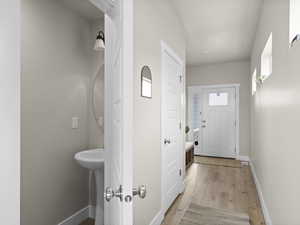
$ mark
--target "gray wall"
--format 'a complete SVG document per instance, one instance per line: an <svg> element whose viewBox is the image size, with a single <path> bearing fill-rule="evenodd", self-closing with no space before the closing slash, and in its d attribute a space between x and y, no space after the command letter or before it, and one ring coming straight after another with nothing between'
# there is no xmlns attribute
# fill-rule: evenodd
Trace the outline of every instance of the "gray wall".
<svg viewBox="0 0 300 225"><path fill-rule="evenodd" d="M212 64L199 66L187 66L186 84L187 86L198 85L208 85L227 84L231 84L235 83L240 84L240 155L245 156L249 156L250 148L250 97L251 93L250 88L250 61L235 61L237 62L232 62L216 64Z"/></svg>
<svg viewBox="0 0 300 225"><path fill-rule="evenodd" d="M135 51L134 55L135 61L135 74L134 113L134 187L145 183L147 186L148 195L146 199L142 200L134 197L134 224L143 225L149 225L151 221L159 212L161 208L161 165L160 136L161 92L161 54L160 41L163 40L185 61L185 45L184 32L171 5L168 0L134 0L134 25ZM141 90L140 89L140 72L143 65L149 65L152 71L153 79L153 97L150 99L140 97Z"/></svg>
<svg viewBox="0 0 300 225"><path fill-rule="evenodd" d="M21 109L22 113L21 119L22 131L21 137L22 157L22 180L21 221L22 225L51 225L56 224L81 209L88 205L88 171L80 167L73 159L75 153L99 144L89 143L89 133L96 129L90 129L90 94L91 78L95 72L95 56L92 49L95 36L90 22L55 1L23 0L22 5L22 81L21 87L22 101ZM73 116L80 117L79 129L71 130L71 120Z"/></svg>
<svg viewBox="0 0 300 225"><path fill-rule="evenodd" d="M91 62L90 60L91 65L90 90L89 107L88 112L89 110L89 149L98 148L104 148L104 127L99 127L95 119L93 108L93 103L94 81L97 75L101 77L98 81L103 84L97 84L104 87L104 73L98 73L101 68L104 68L104 51L90 51L91 57ZM100 30L104 31L104 18L100 21L96 21L91 23L91 36L92 34L90 46L93 46L94 44L97 32ZM102 89L96 89L97 94L99 102L97 105L97 110L104 118L104 88Z"/></svg>
<svg viewBox="0 0 300 225"><path fill-rule="evenodd" d="M300 75L299 77L300 66L299 62L300 56L300 43L296 43L293 48L289 48L289 1L283 0L265 0L264 3L253 50L251 64L252 72L256 66L260 75L260 55L271 31L273 34L273 74L263 84L258 86L258 90L256 94L252 99L252 133L251 156L262 190L265 201L274 225L281 225L285 224L294 225L299 225L299 215L300 207L299 203L300 189L300 163L299 165L300 153L299 149L300 141L299 135L300 113Z"/></svg>

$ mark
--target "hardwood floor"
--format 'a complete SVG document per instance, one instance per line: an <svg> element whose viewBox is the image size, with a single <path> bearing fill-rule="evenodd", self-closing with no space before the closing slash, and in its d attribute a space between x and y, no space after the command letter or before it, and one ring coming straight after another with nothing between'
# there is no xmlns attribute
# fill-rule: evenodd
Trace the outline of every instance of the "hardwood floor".
<svg viewBox="0 0 300 225"><path fill-rule="evenodd" d="M247 213L250 218L251 225L265 225L258 197L249 166L239 166L236 161L213 158L217 165L210 165L214 163L204 164L195 163L187 170L186 183L186 188L183 194L180 195L168 211L162 225L178 225L186 210L189 207L190 203L193 203L201 205L220 209L224 209L239 213ZM93 225L93 220L90 220L80 225ZM224 162L226 166L221 166ZM198 162L202 160L199 159Z"/></svg>
<svg viewBox="0 0 300 225"><path fill-rule="evenodd" d="M205 157L195 156L194 158L194 162L197 163L199 163L205 165L223 166L226 167L233 167L240 168L241 166L241 165L240 161L232 159L219 158L211 157Z"/></svg>
<svg viewBox="0 0 300 225"><path fill-rule="evenodd" d="M80 225L94 225L95 223L94 219L90 219L90 218L86 220L81 223Z"/></svg>
<svg viewBox="0 0 300 225"><path fill-rule="evenodd" d="M230 210L234 212L247 213L250 218L251 225L265 225L258 197L249 166L233 167L202 164L194 163L187 172L186 183L186 188L183 194L179 196L166 215L163 225L177 225L184 213L191 203L222 209Z"/></svg>

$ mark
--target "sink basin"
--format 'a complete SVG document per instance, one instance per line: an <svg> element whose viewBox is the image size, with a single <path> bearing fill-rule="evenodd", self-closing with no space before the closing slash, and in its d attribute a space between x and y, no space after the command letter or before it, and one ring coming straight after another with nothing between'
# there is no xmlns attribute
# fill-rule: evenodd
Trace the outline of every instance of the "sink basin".
<svg viewBox="0 0 300 225"><path fill-rule="evenodd" d="M90 170L94 172L96 183L96 198L95 221L95 225L104 225L104 201L103 197L104 189L104 161L105 163L104 149L91 149L93 150L88 150L76 153L74 157L75 159L81 166Z"/></svg>
<svg viewBox="0 0 300 225"><path fill-rule="evenodd" d="M91 149L93 150L88 150L80 152L78 152L75 156L76 161L83 167L91 170L95 170L100 169L104 167L104 149Z"/></svg>

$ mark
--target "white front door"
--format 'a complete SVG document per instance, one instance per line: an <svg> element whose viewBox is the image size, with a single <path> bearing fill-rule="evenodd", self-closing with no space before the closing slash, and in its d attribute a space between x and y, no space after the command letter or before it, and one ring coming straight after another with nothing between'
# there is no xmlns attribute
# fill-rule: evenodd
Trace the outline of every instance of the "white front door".
<svg viewBox="0 0 300 225"><path fill-rule="evenodd" d="M132 192L132 182L133 178L132 161L132 153L133 113L133 41L132 0L115 0L112 8L105 14L105 31L106 37L105 60L105 130L105 150L106 154L105 169L105 225L133 225Z"/></svg>
<svg viewBox="0 0 300 225"><path fill-rule="evenodd" d="M228 88L203 88L202 93L203 108L202 115L201 123L202 137L202 146L200 150L201 154L211 156L223 157L236 158L236 87L230 87Z"/></svg>
<svg viewBox="0 0 300 225"><path fill-rule="evenodd" d="M163 49L162 54L162 126L162 166L163 176L162 174L163 190L162 196L163 202L163 207L164 213L169 208L180 192L181 170L182 139L181 132L181 85L182 67L177 58L166 49Z"/></svg>

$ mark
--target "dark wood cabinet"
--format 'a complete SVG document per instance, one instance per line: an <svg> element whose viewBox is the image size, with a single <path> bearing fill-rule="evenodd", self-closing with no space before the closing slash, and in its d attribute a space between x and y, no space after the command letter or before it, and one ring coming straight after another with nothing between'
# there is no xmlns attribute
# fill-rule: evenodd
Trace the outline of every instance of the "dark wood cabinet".
<svg viewBox="0 0 300 225"><path fill-rule="evenodd" d="M194 160L194 146L192 145L190 146L186 145L186 168L188 168L193 164Z"/></svg>

